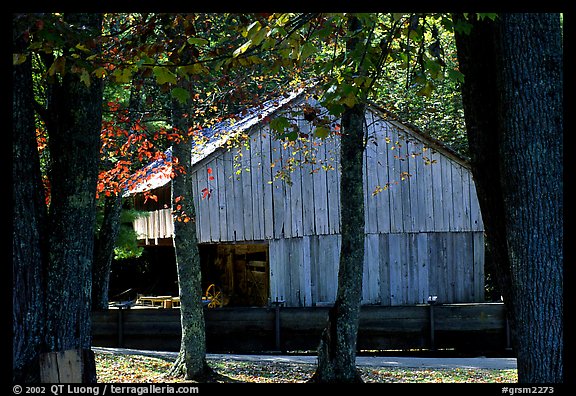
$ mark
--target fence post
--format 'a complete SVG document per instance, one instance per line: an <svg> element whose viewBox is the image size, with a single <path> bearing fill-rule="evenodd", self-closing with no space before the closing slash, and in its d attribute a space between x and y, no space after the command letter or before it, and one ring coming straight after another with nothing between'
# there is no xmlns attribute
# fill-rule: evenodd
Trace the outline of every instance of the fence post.
<svg viewBox="0 0 576 396"><path fill-rule="evenodd" d="M124 344L123 339L123 327L124 329L123 322L124 322L123 317L123 308L122 306L118 306L118 314L117 319L118 317L117 326L118 347L119 348L123 348Z"/></svg>
<svg viewBox="0 0 576 396"><path fill-rule="evenodd" d="M428 348L432 351L436 351L435 342L435 329L434 308L435 304L436 306L437 300L437 296L432 296L432 295L428 297L429 311L430 333L430 348Z"/></svg>
<svg viewBox="0 0 576 396"><path fill-rule="evenodd" d="M283 305L285 301L276 299L276 301L272 303L275 307L275 349L278 351L282 350L281 349L280 344L281 346L280 329L280 306Z"/></svg>

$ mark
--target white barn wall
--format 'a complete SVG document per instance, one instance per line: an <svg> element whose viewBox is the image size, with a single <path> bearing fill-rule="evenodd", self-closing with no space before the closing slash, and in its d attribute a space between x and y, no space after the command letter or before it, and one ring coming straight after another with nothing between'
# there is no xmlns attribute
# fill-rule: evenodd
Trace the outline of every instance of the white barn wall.
<svg viewBox="0 0 576 396"><path fill-rule="evenodd" d="M399 305L423 303L429 294L436 294L441 302L483 301L483 225L471 173L457 157L428 148L422 137L397 122L384 120L379 113L370 111L367 115L368 139L364 162L366 233L363 304ZM297 167L291 175L291 184L274 176L288 161L290 149L285 149L282 142L272 138L268 126L258 124L250 130L249 148L221 149L194 165L193 177L198 237L201 243L228 242L269 241L271 300L286 300L287 306L307 306L335 301L336 294L340 233L338 153L338 136L316 141L316 162ZM311 133L311 124L301 118L300 130ZM390 187L375 195L371 192L387 183ZM211 189L210 197L202 198L203 188ZM322 165L334 168L324 172ZM304 154L300 151L296 157L301 160ZM426 165L424 157L434 162Z"/></svg>
<svg viewBox="0 0 576 396"><path fill-rule="evenodd" d="M367 234L365 241L365 263L363 275L362 304L405 305L425 303L429 295L437 295L440 302L475 302L484 300L483 283L483 246L477 244L481 239L481 232L468 233L429 232L421 233ZM270 241L270 262L271 301L285 301L288 306L307 306L332 303L336 296L340 235L314 235L295 238L274 239ZM468 261L466 251L473 251L474 255Z"/></svg>

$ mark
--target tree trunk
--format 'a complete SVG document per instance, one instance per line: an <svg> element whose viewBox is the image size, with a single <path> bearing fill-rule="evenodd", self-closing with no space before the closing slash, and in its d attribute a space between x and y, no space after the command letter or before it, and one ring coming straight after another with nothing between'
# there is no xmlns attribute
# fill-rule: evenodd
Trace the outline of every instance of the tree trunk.
<svg viewBox="0 0 576 396"><path fill-rule="evenodd" d="M46 290L46 346L49 353L74 349L91 349L91 299L95 214L95 198L98 170L102 113L102 82L94 78L88 87L74 72L67 72L60 81L53 83L48 109L50 120L48 124L51 163L50 178L52 191L48 235L49 249ZM98 34L101 30L102 14L66 14L65 19L73 25L92 30ZM94 372L86 377L95 382L96 376ZM87 363L86 368L95 366Z"/></svg>
<svg viewBox="0 0 576 396"><path fill-rule="evenodd" d="M110 274L114 253L114 249L120 226L120 217L122 209L122 196L120 191L117 195L112 195L104 197L104 215L103 222L98 235L95 241L95 250L92 274L92 310L107 310L109 301L109 284Z"/></svg>
<svg viewBox="0 0 576 396"><path fill-rule="evenodd" d="M173 161L177 160L182 169L177 174L172 183L172 209L175 214L174 225L174 241L179 287L182 335L180 352L177 359L170 372L171 375L184 374L186 379L193 379L204 382L213 374L206 361L206 347L204 315L202 301L201 269L196 230L195 211L192 189L191 168L192 139L186 136L189 127L188 118L183 104L174 99L172 106L173 110L172 118L173 126L183 139L178 143L174 144L172 154ZM192 90L191 82L181 82L180 87ZM176 218L180 215L180 221Z"/></svg>
<svg viewBox="0 0 576 396"><path fill-rule="evenodd" d="M460 71L466 76L462 88L462 96L470 155L471 168L481 210L485 233L485 244L494 265L499 290L507 308L508 319L513 333L515 329L515 321L511 307L514 300L511 287L512 283L506 238L506 230L503 220L505 211L502 191L499 160L499 148L500 125L496 116L499 108L496 89L496 78L497 70L494 45L495 23L488 20L483 21L471 20L473 26L470 34L455 32ZM463 20L461 16L455 15L454 21Z"/></svg>
<svg viewBox="0 0 576 396"><path fill-rule="evenodd" d="M499 117L501 127L500 154L501 181L504 194L505 220L514 293L517 298L514 308L517 321L517 346L519 383L557 383L563 381L563 144L563 107L562 46L559 14L503 14L498 25L497 35L499 68L498 88L501 95Z"/></svg>
<svg viewBox="0 0 576 396"><path fill-rule="evenodd" d="M322 334L318 352L318 367L310 382L363 382L356 366L356 349L362 286L365 226L364 209L363 172L364 132L364 105L357 105L345 112L342 118L343 133L341 139L341 221L342 239L338 277L338 287L335 303L329 312L328 323Z"/></svg>
<svg viewBox="0 0 576 396"><path fill-rule="evenodd" d="M184 374L186 379L205 380L210 369L206 362L206 348L204 315L201 298L202 294L200 259L196 232L195 211L192 193L192 185L190 172L191 150L190 139L173 146L172 159L177 158L186 173L178 174L172 182L172 193L173 211L183 216L182 221L174 220L174 244L176 255L179 287L182 334L180 353L171 371L172 375ZM176 197L182 197L177 202ZM176 206L182 206L179 211ZM181 122L186 119L181 118Z"/></svg>
<svg viewBox="0 0 576 396"><path fill-rule="evenodd" d="M338 278L337 294L334 306L330 309L327 326L323 331L318 350L318 368L309 382L342 383L358 383L363 381L356 365L357 336L362 292L362 280L364 257L365 223L363 175L363 162L365 131L365 107L363 103L358 103L351 107L347 107L342 116L342 130L340 154L341 172L340 186L341 226L341 245ZM357 17L349 16L347 29L351 36L346 43L347 52L354 52L360 43L357 33L361 30L361 23ZM361 74L362 65L356 66Z"/></svg>
<svg viewBox="0 0 576 396"><path fill-rule="evenodd" d="M13 256L12 263L13 287L12 291L13 307L13 381L18 383L39 381L39 372L38 359L43 343L43 328L44 318L43 269L46 258L45 239L46 234L45 223L47 215L37 146L32 84L31 60L29 56L24 63L13 66L13 151L12 174L14 180L12 205L13 209L13 234L12 238ZM16 23L13 25L15 53L26 44L18 34L19 30Z"/></svg>
<svg viewBox="0 0 576 396"><path fill-rule="evenodd" d="M487 236L496 258L504 300L512 321L513 346L517 355L519 383L554 383L563 381L562 256L562 56L559 17L543 14L503 14L495 23L474 20L471 35L456 34L460 67L465 76L463 99L472 157L472 165Z"/></svg>
<svg viewBox="0 0 576 396"><path fill-rule="evenodd" d="M313 382L363 382L356 366L356 349L362 286L365 228L363 178L364 126L364 105L357 105L345 112L342 118L343 133L341 139L341 232L342 240L339 265L337 294L334 306L330 309L328 323L322 334L318 352L318 367L312 379Z"/></svg>

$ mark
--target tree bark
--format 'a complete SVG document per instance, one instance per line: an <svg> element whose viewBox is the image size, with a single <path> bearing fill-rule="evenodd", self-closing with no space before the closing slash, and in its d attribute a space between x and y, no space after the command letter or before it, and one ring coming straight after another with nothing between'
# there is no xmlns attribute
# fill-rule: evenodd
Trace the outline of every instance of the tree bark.
<svg viewBox="0 0 576 396"><path fill-rule="evenodd" d="M33 106L32 73L30 56L24 63L13 66L13 160L12 164L13 190L12 196L13 218L12 246L13 250L12 268L13 282L12 296L13 302L13 381L18 383L39 381L39 372L38 359L43 343L44 301L43 287L44 281L43 270L46 258L45 235L46 208L36 138L35 116ZM23 51L25 47L16 19L13 27L14 52Z"/></svg>
<svg viewBox="0 0 576 396"><path fill-rule="evenodd" d="M185 216L182 221L174 220L174 245L176 257L179 287L182 335L180 352L176 361L171 370L171 375L184 374L186 379L206 380L211 370L206 361L205 323L201 297L202 297L200 259L196 232L195 211L192 193L191 171L191 141L187 139L173 146L173 161L176 157L183 168L183 173L176 176L172 183L172 192L173 212ZM180 115L176 122L180 125L186 122L181 112L175 112L175 116ZM188 130L185 126L181 131ZM179 211L176 206L182 206ZM186 217L190 221L183 221ZM175 199L181 197L179 201Z"/></svg>
<svg viewBox="0 0 576 396"><path fill-rule="evenodd" d="M95 198L98 170L102 113L102 81L93 78L89 87L74 72L69 72L52 84L48 112L50 119L48 123L49 147L52 161L49 175L51 183L51 202L48 225L48 240L49 246L46 289L46 347L48 352L62 351L72 349L91 349L91 300L95 213ZM75 26L101 33L102 14L65 14L65 20ZM96 372L86 377L95 382ZM92 363L85 366L92 367Z"/></svg>
<svg viewBox="0 0 576 396"><path fill-rule="evenodd" d="M499 143L500 153L501 181L504 193L505 221L514 293L517 298L514 309L517 322L517 346L519 383L557 383L563 381L563 135L563 107L562 48L559 14L503 14L498 24L497 45L499 65L498 86L501 99L498 115L503 132Z"/></svg>
<svg viewBox="0 0 576 396"><path fill-rule="evenodd" d="M318 350L318 366L310 382L341 383L359 383L364 382L356 366L357 337L362 291L362 280L364 257L365 223L363 175L363 163L365 132L365 104L358 103L351 107L347 107L342 116L342 130L340 154L341 174L340 182L341 230L341 246L339 264L337 293L334 305L329 312L328 322L322 334ZM350 52L355 51L360 43L357 34L361 27L358 17L350 16L348 22L348 30L352 36L346 42L346 49ZM362 65L357 65L358 70L362 71Z"/></svg>
<svg viewBox="0 0 576 396"><path fill-rule="evenodd" d="M342 239L339 264L337 296L334 305L329 312L328 323L322 334L318 352L318 367L310 382L363 382L356 366L357 337L362 290L362 276L363 272L365 227L363 178L364 126L364 105L357 105L345 112L342 118L341 157L341 235Z"/></svg>
<svg viewBox="0 0 576 396"><path fill-rule="evenodd" d="M512 342L518 361L519 383L554 383L563 381L563 299L562 160L562 49L558 15L540 14L502 14L496 22L474 20L471 35L456 34L460 67L465 76L463 99L472 158L472 167L488 239L496 260L505 304L512 320Z"/></svg>
<svg viewBox="0 0 576 396"><path fill-rule="evenodd" d="M462 96L470 155L470 162L485 230L485 243L495 270L497 283L506 307L510 308L514 299L511 286L512 283L506 238L506 228L502 221L505 211L502 187L498 181L501 179L499 160L500 156L498 147L500 133L500 125L496 116L499 107L496 89L496 79L497 71L495 47L494 48L495 23L489 20L481 21L474 19L469 21L473 26L469 34L455 32L460 71L466 76L462 88ZM508 309L507 313L512 332L515 328L515 320L512 309ZM455 15L454 21L463 20L463 16Z"/></svg>
<svg viewBox="0 0 576 396"><path fill-rule="evenodd" d="M173 108L172 121L174 127L180 135L182 140L172 146L172 155L173 161L177 160L182 169L178 171L172 183L172 209L175 216L182 215L181 220L174 219L174 241L179 287L182 335L179 355L171 370L172 375L184 374L186 379L193 379L203 382L207 381L214 374L206 361L206 343L204 313L202 303L201 266L196 229L195 210L191 174L192 139L186 135L190 126L188 122L189 118L185 105L174 99L171 107ZM192 83L188 81L182 81L178 84L183 88L192 91ZM190 50L184 51L182 62L190 61Z"/></svg>

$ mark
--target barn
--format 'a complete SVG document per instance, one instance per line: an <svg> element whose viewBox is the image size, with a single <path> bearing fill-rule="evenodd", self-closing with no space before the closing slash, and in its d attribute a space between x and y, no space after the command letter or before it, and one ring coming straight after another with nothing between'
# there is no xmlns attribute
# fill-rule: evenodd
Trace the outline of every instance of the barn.
<svg viewBox="0 0 576 396"><path fill-rule="evenodd" d="M215 284L224 295L223 304L230 306L265 306L278 301L289 307L325 306L333 303L336 296L340 244L339 171L339 148L338 121L329 118L309 91L300 90L247 110L234 122L225 121L203 131L208 142L194 147L192 154L196 225L202 264L204 286ZM467 160L448 147L395 117L384 109L371 104L366 111L366 146L364 159L365 219L365 256L362 305L398 306L425 303L432 294L442 303L484 302L484 242L483 225L474 183ZM126 195L132 198L136 208L149 211L148 215L135 220L134 227L143 246L149 249L163 249L160 266L173 261L173 223L170 205L170 149L166 159L153 162L144 170L148 176L130 187ZM280 115L296 126L289 130L293 135L279 140L269 126ZM324 137L317 137L314 132L319 123L337 132ZM144 198L145 190L155 195L158 201ZM305 111L314 111L314 118L304 116ZM236 139L244 141L241 145L229 143Z"/></svg>

